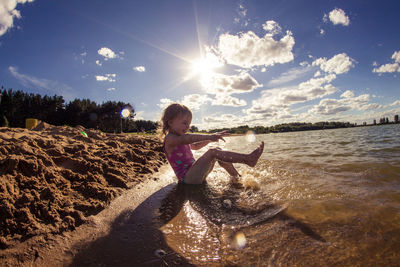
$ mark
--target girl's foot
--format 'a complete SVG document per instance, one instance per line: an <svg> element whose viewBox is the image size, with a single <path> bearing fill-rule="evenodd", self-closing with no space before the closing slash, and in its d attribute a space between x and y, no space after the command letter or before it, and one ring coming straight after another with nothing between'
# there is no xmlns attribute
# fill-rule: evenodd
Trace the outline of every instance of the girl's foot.
<svg viewBox="0 0 400 267"><path fill-rule="evenodd" d="M249 155L247 165L251 166L249 167L254 167L257 163L257 162L261 155L263 151L264 147L264 142L261 142L260 146L251 153Z"/></svg>
<svg viewBox="0 0 400 267"><path fill-rule="evenodd" d="M230 182L231 184L235 183L238 183L240 178L242 177L240 176L242 175L238 174L233 176L231 174L230 177Z"/></svg>

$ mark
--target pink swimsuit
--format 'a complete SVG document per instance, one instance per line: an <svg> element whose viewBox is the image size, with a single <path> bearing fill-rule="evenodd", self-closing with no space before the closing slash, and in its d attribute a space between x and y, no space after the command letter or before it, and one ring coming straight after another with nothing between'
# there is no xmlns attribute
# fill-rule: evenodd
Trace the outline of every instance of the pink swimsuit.
<svg viewBox="0 0 400 267"><path fill-rule="evenodd" d="M165 141L164 143L164 151L167 158L167 159L171 165L179 181L180 182L184 182L184 178L187 172L192 165L195 161L192 152L190 148L190 145L179 145L173 149L173 150L170 155L166 152L165 147Z"/></svg>

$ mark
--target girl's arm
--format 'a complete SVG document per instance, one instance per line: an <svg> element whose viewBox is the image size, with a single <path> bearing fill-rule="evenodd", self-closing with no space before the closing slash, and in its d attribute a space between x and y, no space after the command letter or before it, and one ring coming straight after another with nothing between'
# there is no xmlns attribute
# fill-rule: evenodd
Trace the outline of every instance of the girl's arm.
<svg viewBox="0 0 400 267"><path fill-rule="evenodd" d="M182 144L191 144L205 141L214 142L221 140L226 141L222 138L229 135L229 133L225 132L219 132L221 133L209 134L185 134L180 136L178 135L172 134L168 134L166 137L166 145L170 148L172 148Z"/></svg>
<svg viewBox="0 0 400 267"><path fill-rule="evenodd" d="M207 141L203 141L195 143L190 144L191 149L196 150L200 149L207 145L212 141L208 140ZM219 132L215 133L217 135L224 136L228 136L231 135L227 132L229 131L221 131L223 132ZM222 137L221 139L225 141Z"/></svg>
<svg viewBox="0 0 400 267"><path fill-rule="evenodd" d="M212 141L206 140L208 141L203 141L195 143L190 144L191 149L194 150L198 150L209 144Z"/></svg>

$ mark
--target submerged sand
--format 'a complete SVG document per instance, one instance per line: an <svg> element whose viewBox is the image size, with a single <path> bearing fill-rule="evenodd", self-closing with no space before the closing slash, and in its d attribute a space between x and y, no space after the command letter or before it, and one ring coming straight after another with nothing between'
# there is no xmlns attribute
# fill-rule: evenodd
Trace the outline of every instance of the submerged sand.
<svg viewBox="0 0 400 267"><path fill-rule="evenodd" d="M136 136L127 134L108 134L92 129L86 129L82 127L54 126L43 123L32 130L17 128L0 128L0 250L3 250L0 259L6 257L6 251L33 237L54 235L73 230L78 226L84 224L89 216L96 214L103 210L109 203L126 189L134 186L148 178L147 174L157 171L165 162L160 141L155 137Z"/></svg>

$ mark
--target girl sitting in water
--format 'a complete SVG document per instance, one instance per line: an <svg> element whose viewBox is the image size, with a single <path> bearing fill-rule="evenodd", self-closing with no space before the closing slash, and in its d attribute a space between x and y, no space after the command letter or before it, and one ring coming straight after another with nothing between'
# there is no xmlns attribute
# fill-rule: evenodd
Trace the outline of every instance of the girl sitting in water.
<svg viewBox="0 0 400 267"><path fill-rule="evenodd" d="M180 183L193 184L201 184L206 178L213 168L216 161L236 180L240 175L234 167L232 163L241 163L246 164L251 167L255 166L263 151L264 145L263 141L259 147L249 154L245 154L226 151L215 148L210 149L205 153L196 161L193 156L191 149L196 150L201 148L212 142L216 142L220 140L226 141L222 137L230 135L225 131L209 135L201 134L187 134L192 118L192 113L186 106L175 103L169 105L164 111L161 119L162 125L162 134L165 135L163 148L167 158L173 169Z"/></svg>

